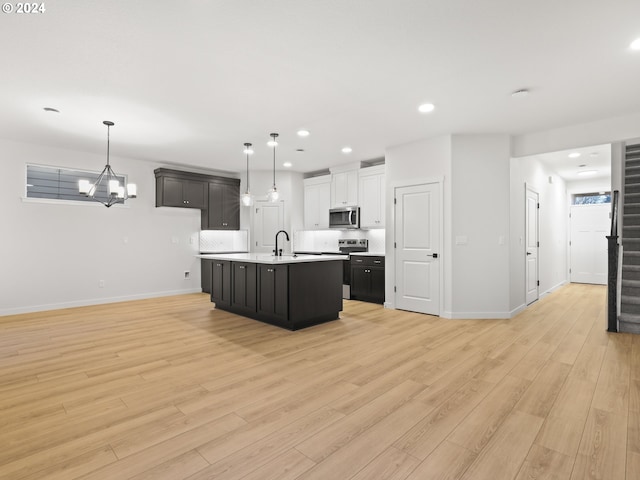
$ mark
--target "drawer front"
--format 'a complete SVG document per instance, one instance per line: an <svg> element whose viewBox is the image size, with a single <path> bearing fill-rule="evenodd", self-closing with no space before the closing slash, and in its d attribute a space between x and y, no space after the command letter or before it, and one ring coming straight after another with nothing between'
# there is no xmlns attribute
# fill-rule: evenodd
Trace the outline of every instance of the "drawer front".
<svg viewBox="0 0 640 480"><path fill-rule="evenodd" d="M384 267L385 263L385 256L350 256L351 266L359 266L357 265L380 267Z"/></svg>

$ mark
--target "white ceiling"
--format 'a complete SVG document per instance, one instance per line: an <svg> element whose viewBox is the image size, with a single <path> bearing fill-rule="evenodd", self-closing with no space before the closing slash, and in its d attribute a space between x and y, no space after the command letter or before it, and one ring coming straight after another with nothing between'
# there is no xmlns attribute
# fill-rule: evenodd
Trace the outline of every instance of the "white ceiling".
<svg viewBox="0 0 640 480"><path fill-rule="evenodd" d="M270 169L272 158L266 143L270 132L279 132L278 165L289 159L294 170L306 172L344 163L382 157L386 147L449 133L507 133L515 135L617 116L640 111L640 52L629 50L629 43L640 35L640 0L543 0L527 2L514 0L272 0L184 0L175 2L110 0L45 1L46 13L1 15L0 38L3 66L0 78L0 138L96 152L105 152L105 118L116 123L111 132L112 155L235 171L244 170L243 142L256 145L251 168ZM427 115L416 112L420 103L434 102L436 110ZM526 98L512 98L510 93L523 87L532 91ZM304 140L295 135L296 129L307 128L312 134ZM347 144L354 149L349 156L339 150ZM44 113L43 107L56 107L61 113Z"/></svg>
<svg viewBox="0 0 640 480"><path fill-rule="evenodd" d="M548 153L534 156L533 157L545 164L557 173L557 175L569 182L596 179L610 180L611 174L611 145L607 144ZM596 172L588 175L581 175L580 172L588 172Z"/></svg>

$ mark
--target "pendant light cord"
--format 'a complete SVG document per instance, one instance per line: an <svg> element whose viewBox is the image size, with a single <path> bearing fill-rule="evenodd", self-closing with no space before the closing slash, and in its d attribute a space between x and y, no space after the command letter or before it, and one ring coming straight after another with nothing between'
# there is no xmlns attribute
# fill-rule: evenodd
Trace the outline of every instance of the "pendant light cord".
<svg viewBox="0 0 640 480"><path fill-rule="evenodd" d="M273 141L273 188L275 191L276 185L276 149L277 143L276 139L279 135L276 133L271 133L270 136L272 137Z"/></svg>

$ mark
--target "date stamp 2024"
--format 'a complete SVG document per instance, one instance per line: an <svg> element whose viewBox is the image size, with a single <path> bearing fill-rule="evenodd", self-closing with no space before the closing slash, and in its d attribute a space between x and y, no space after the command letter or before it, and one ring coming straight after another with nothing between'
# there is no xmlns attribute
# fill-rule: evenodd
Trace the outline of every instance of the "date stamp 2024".
<svg viewBox="0 0 640 480"><path fill-rule="evenodd" d="M17 2L17 3L6 2L2 4L2 12L6 14L12 14L10 13L21 14L42 14L46 12L45 2L39 3L28 3Z"/></svg>

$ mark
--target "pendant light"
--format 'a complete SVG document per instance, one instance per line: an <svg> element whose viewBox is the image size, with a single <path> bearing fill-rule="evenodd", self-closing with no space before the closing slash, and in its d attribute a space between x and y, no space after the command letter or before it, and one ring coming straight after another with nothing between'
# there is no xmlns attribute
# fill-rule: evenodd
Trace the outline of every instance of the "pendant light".
<svg viewBox="0 0 640 480"><path fill-rule="evenodd" d="M95 182L96 183L92 183L88 180L84 179L79 180L79 193L84 195L109 207L116 203L123 203L126 198L137 198L137 186L134 184L127 184L125 192L125 186L120 184L118 177L110 165L110 127L114 126L114 123L110 121L103 121L103 124L107 126L107 163Z"/></svg>
<svg viewBox="0 0 640 480"><path fill-rule="evenodd" d="M241 202L243 206L251 206L253 203L253 198L250 193L249 184L249 155L253 153L253 150L251 149L252 143L244 143L245 148L244 152L246 155L246 188L245 192L241 196Z"/></svg>
<svg viewBox="0 0 640 480"><path fill-rule="evenodd" d="M276 138L280 135L277 133L272 133L269 135L273 138L267 144L273 148L273 184L272 188L268 190L267 196L269 202L277 202L279 198L279 193L276 187L275 173L276 169L275 164L276 166L276 147L278 144Z"/></svg>

